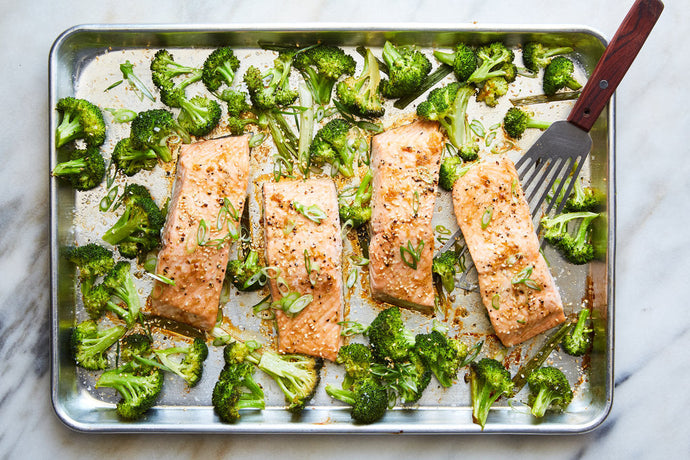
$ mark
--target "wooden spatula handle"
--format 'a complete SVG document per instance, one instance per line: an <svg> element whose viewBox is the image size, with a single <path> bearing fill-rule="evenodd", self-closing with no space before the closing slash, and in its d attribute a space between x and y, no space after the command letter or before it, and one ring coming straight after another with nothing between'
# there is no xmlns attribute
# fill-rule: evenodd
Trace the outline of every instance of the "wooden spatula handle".
<svg viewBox="0 0 690 460"><path fill-rule="evenodd" d="M590 131L594 123L606 105L643 45L665 6L658 0L636 0L634 4L611 40L584 88L567 120L586 131Z"/></svg>

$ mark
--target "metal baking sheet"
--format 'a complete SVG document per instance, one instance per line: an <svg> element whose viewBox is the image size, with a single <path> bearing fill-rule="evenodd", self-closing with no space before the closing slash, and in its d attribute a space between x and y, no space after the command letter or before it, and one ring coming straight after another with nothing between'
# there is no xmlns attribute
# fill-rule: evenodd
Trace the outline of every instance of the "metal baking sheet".
<svg viewBox="0 0 690 460"><path fill-rule="evenodd" d="M116 215L97 211L104 189L75 193L71 188L51 178L52 400L57 416L70 428L90 432L390 433L482 433L480 427L472 423L469 387L462 381L466 370L461 370L456 386L443 390L434 379L418 404L390 409L382 420L370 425L352 424L348 408L328 397L323 389L326 383L340 384L342 376L338 366L327 364L322 371L322 382L316 396L299 417L284 410L282 394L271 381L262 380L268 401L265 411L246 411L236 424L220 424L210 404L211 392L222 363L221 347L211 347L201 384L189 391L178 378L167 377L160 402L138 422L124 422L115 415L113 391L94 390L95 374L76 367L70 356L69 337L74 322L84 318L75 286L75 269L59 257L61 246L99 240L103 230L113 223ZM136 65L137 74L148 82L148 60L159 47L171 50L178 61L199 66L214 47L225 45L234 47L246 70L246 62L270 64L272 55L259 46L264 43L309 45L320 41L341 46L362 63L353 47L364 44L380 56L380 48L387 39L397 44L415 44L428 53L437 48L446 49L461 41L477 44L500 40L519 51L519 45L530 40L572 45L582 81L593 68L604 50L605 40L595 30L577 26L433 25L415 24L359 25L345 28L341 25L208 25L84 25L67 30L55 41L50 54L50 138L57 123L54 105L63 96L85 97L103 107L151 108L150 101L140 101L123 85L106 93L104 89L120 78L118 64L128 59ZM492 408L484 433L578 433L596 428L610 412L613 393L613 351L615 187L614 162L614 104L613 100L592 129L593 149L584 170L594 187L606 194L606 224L599 229L607 246L600 259L582 268L562 264L548 247L545 253L564 299L566 314L579 310L584 303L595 310L595 348L584 360L555 351L549 360L565 371L575 390L575 400L564 414L550 414L538 421L524 404L528 395L525 389L510 402L500 401ZM455 289L452 309L438 315L454 334L470 344L484 339L483 356L504 358L512 373L541 346L543 335L511 349L503 348L493 334L478 292ZM276 340L270 324L253 317L250 306L265 293L236 295L233 290L222 307L229 326L242 338L255 338L269 345ZM497 108L486 109L472 101L467 112L487 127L499 122L509 105L509 98L539 93L537 79L520 78ZM256 151L249 204L253 221L253 236L260 247L262 234L257 222L260 211L257 185L270 176L270 141ZM353 290L346 295L348 318L367 324L380 309L368 296L365 270L360 272ZM130 179L151 187L156 200L164 200L171 184L162 167ZM433 224L456 229L449 193L439 192ZM564 119L573 103L561 102L529 106L539 119ZM429 330L433 318L404 309L405 321L414 332ZM102 149L107 155L127 130L107 116L108 137ZM415 103L403 111L394 111L389 103L384 127L403 122L414 110ZM511 156L516 158L539 134L527 133ZM352 268L348 261L350 245L345 243L344 278ZM51 171L59 157L51 141L50 160ZM147 282L141 281L142 298L147 294Z"/></svg>

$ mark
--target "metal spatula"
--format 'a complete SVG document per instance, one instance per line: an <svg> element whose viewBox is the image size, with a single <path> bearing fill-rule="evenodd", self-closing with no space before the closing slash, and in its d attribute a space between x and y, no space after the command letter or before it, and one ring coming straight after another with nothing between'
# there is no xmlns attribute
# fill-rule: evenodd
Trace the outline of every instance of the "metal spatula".
<svg viewBox="0 0 690 460"><path fill-rule="evenodd" d="M543 202L556 183L554 196L570 196L575 180L567 180L571 173L573 178L577 178L591 147L592 142L589 132L637 55L665 6L658 0L637 0L628 13L612 39L587 82L566 121L557 121L550 126L516 164L516 168L521 179L524 192L531 207L533 218L538 212ZM558 200L551 200L546 210L547 214ZM562 199L556 211L561 212L566 200Z"/></svg>

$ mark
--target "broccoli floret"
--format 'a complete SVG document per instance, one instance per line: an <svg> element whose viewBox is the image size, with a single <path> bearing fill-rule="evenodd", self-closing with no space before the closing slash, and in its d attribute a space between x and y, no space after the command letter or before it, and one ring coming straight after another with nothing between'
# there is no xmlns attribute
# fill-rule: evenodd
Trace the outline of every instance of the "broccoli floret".
<svg viewBox="0 0 690 460"><path fill-rule="evenodd" d="M155 351L162 364L166 366L171 371L184 379L190 387L196 386L201 379L203 371L203 364L208 355L208 348L205 342L199 338L195 338L192 343L186 346L174 347ZM172 359L170 355L183 355L181 360Z"/></svg>
<svg viewBox="0 0 690 460"><path fill-rule="evenodd" d="M152 74L152 80L155 86L160 90L162 102L171 107L180 107L180 100L185 98L184 93L184 89L189 85L201 79L202 75L202 69L181 65L176 62L171 53L164 49L161 49L155 54L150 66ZM182 75L187 75L181 82L175 83L173 79Z"/></svg>
<svg viewBox="0 0 690 460"><path fill-rule="evenodd" d="M587 326L587 321L590 313L590 309L582 309L579 314L577 323L574 327L563 339L561 343L563 350L567 353L573 356L582 356L588 351L592 343L592 329Z"/></svg>
<svg viewBox="0 0 690 460"><path fill-rule="evenodd" d="M347 376L352 380L357 380L367 377L370 373L370 368L373 358L371 351L366 345L359 343L351 343L340 348L335 362L344 366Z"/></svg>
<svg viewBox="0 0 690 460"><path fill-rule="evenodd" d="M103 286L110 291L111 294L116 296L124 302L126 306L126 311L119 311L120 315L126 322L130 328L139 318L141 306L138 292L132 275L130 271L131 267L130 263L125 261L120 261L114 267L103 279Z"/></svg>
<svg viewBox="0 0 690 460"><path fill-rule="evenodd" d="M203 136L209 133L218 125L221 115L221 107L216 101L202 96L195 96L190 99L182 98L179 101L181 111L178 117L178 121L182 129L193 135L198 137Z"/></svg>
<svg viewBox="0 0 690 460"><path fill-rule="evenodd" d="M101 110L96 106L87 100L70 97L66 97L59 100L56 106L56 110L62 115L61 123L56 127L56 147L59 148L67 143L76 139L83 139L88 146L98 147L104 143L106 131L106 127Z"/></svg>
<svg viewBox="0 0 690 460"><path fill-rule="evenodd" d="M249 116L251 108L250 104L246 100L246 94L240 91L228 90L224 90L220 98L227 102L227 106L229 118L227 123L230 130L233 135L240 135L244 133L245 127L249 124L259 125L259 120L254 116Z"/></svg>
<svg viewBox="0 0 690 460"><path fill-rule="evenodd" d="M128 176L132 176L142 170L150 170L154 168L157 163L158 156L153 149L146 147L142 149L136 148L132 139L128 137L120 140L116 145L112 154L112 160L118 170Z"/></svg>
<svg viewBox="0 0 690 460"><path fill-rule="evenodd" d="M331 120L322 127L317 133L309 149L310 164L318 166L322 166L327 163L337 166L339 172L348 178L354 176L355 149L351 148L348 142L348 134L351 128L350 123L341 118Z"/></svg>
<svg viewBox="0 0 690 460"><path fill-rule="evenodd" d="M380 312L367 329L366 334L368 336L374 355L382 361L403 362L409 359L410 351L414 344L414 336L405 326L402 320L400 310L397 306L386 309Z"/></svg>
<svg viewBox="0 0 690 460"><path fill-rule="evenodd" d="M162 372L158 369L152 369L149 374L141 375L133 371L131 366L127 365L120 368L108 370L101 375L96 384L96 388L108 387L117 390L120 394L122 398L117 404L116 408L118 415L125 419L132 420L139 418L149 409L154 405L162 389L163 381L163 377Z"/></svg>
<svg viewBox="0 0 690 460"><path fill-rule="evenodd" d="M97 319L101 317L107 309L118 314L123 313L127 316L125 310L111 302L111 291L102 284L94 284L93 281L82 281L81 290L84 307L90 318Z"/></svg>
<svg viewBox="0 0 690 460"><path fill-rule="evenodd" d="M443 286L448 293L452 292L455 287L455 281L456 267L458 263L458 257L456 251L450 250L433 257L432 270L433 274L441 279Z"/></svg>
<svg viewBox="0 0 690 460"><path fill-rule="evenodd" d="M94 243L90 243L85 245L69 247L65 249L65 256L68 260L76 265L80 272L80 279L84 280L91 279L104 275L109 272L113 268L115 264L112 251L104 247Z"/></svg>
<svg viewBox="0 0 690 460"><path fill-rule="evenodd" d="M100 330L98 324L92 320L87 320L78 324L74 329L71 336L71 342L73 354L76 364L88 370L99 370L106 369L108 365L107 350L119 340L126 332L126 328L122 326L114 326L105 330Z"/></svg>
<svg viewBox="0 0 690 460"><path fill-rule="evenodd" d="M329 385L325 386L326 393L330 396L352 406L351 413L352 418L357 422L367 424L375 422L383 417L388 407L388 398L386 389L379 380L373 377L368 377L355 382L351 389L344 389Z"/></svg>
<svg viewBox="0 0 690 460"><path fill-rule="evenodd" d="M253 377L255 370L254 364L246 362L244 363L227 363L221 372L212 392L212 402L215 412L224 423L232 423L238 420L240 416L239 409L265 409L264 393Z"/></svg>
<svg viewBox="0 0 690 460"><path fill-rule="evenodd" d="M340 77L353 75L355 70L355 62L353 58L343 52L343 50L335 46L323 45L318 45L299 52L295 55L294 61L294 65L302 74L306 84L313 97L314 103L322 105L327 105L330 101L332 90L335 83Z"/></svg>
<svg viewBox="0 0 690 460"><path fill-rule="evenodd" d="M67 180L75 189L83 191L93 189L102 183L106 171L105 160L97 147L88 147L85 149L76 149L71 152L69 161L58 163L51 173L55 176Z"/></svg>
<svg viewBox="0 0 690 460"><path fill-rule="evenodd" d="M246 83L253 106L261 111L269 111L292 104L297 99L298 91L289 87L289 78L293 62L294 54L290 53L281 53L274 61L274 66L265 73L263 73L256 67L252 66L248 68L244 76L244 82Z"/></svg>
<svg viewBox="0 0 690 460"><path fill-rule="evenodd" d="M380 91L383 96L389 98L399 98L412 93L419 89L426 79L432 67L430 62L423 53L412 47L397 47L388 41L384 44L382 55L384 61L388 67L388 72L389 80L382 80L380 83Z"/></svg>
<svg viewBox="0 0 690 460"><path fill-rule="evenodd" d="M473 140L466 114L470 96L474 93L474 89L469 85L457 83L450 83L449 85L432 90L425 101L419 104L417 108L417 114L422 118L439 122L444 128L451 144L458 149L459 154L468 162L476 159L479 148L477 143Z"/></svg>
<svg viewBox="0 0 690 460"><path fill-rule="evenodd" d="M575 182L573 188L573 192L567 200L564 206L564 210L567 212L594 212L598 209L599 204L592 188L583 186L582 179L578 177Z"/></svg>
<svg viewBox="0 0 690 460"><path fill-rule="evenodd" d="M235 75L240 65L239 59L235 55L234 51L228 47L221 47L214 50L206 59L202 68L202 75L201 79L206 87L210 92L214 93L223 85L232 86Z"/></svg>
<svg viewBox="0 0 690 460"><path fill-rule="evenodd" d="M160 233L165 221L165 217L153 200L148 190L143 186L136 184L128 184L125 188L121 201L125 209L124 213L118 220L103 236L103 240L110 244L117 246L121 256L129 258L142 257L149 251L157 247L160 242Z"/></svg>
<svg viewBox="0 0 690 460"><path fill-rule="evenodd" d="M508 82L502 77L494 77L485 81L478 91L476 99L479 102L483 102L490 107L495 107L498 103L499 98L508 93Z"/></svg>
<svg viewBox="0 0 690 460"><path fill-rule="evenodd" d="M524 111L516 107L513 107L509 109L504 117L503 124L504 129L509 136L516 139L520 139L527 128L534 128L543 130L548 128L551 124L551 122L538 121L533 119Z"/></svg>
<svg viewBox="0 0 690 460"><path fill-rule="evenodd" d="M144 334L138 333L134 333L126 336L120 341L120 351L119 360L121 364L126 364L131 363L132 369L139 374L145 374L150 372L152 368L150 359L153 353L152 346L152 341L150 337Z"/></svg>
<svg viewBox="0 0 690 460"><path fill-rule="evenodd" d="M578 265L584 264L590 262L594 256L593 248L591 244L588 240L588 230L591 223L599 214L588 212L575 212L573 213L566 213L551 217L546 216L542 218L541 223L544 230L544 238L556 248L571 263ZM581 218L581 221L574 237L568 231L568 222Z"/></svg>
<svg viewBox="0 0 690 460"><path fill-rule="evenodd" d="M172 157L172 153L167 145L169 139L175 137L180 137L185 142L189 142L188 133L182 129L169 111L162 109L151 109L151 110L140 112L132 122L130 135L133 147L141 150L149 148L154 150L160 159L165 162L171 161Z"/></svg>
<svg viewBox="0 0 690 460"><path fill-rule="evenodd" d="M266 373L277 383L284 395L288 405L287 409L292 412L300 412L314 395L320 380L319 371L324 361L313 357L295 354L282 355L270 350L266 350L262 353L253 351L245 344L241 342L234 342L227 345L224 350L224 357L226 364L232 364L248 362L253 364Z"/></svg>
<svg viewBox="0 0 690 460"><path fill-rule="evenodd" d="M266 350L261 354L261 358L257 364L258 368L272 377L284 394L288 405L287 409L292 412L300 412L314 395L318 386L320 379L319 371L322 365L322 360L309 356L293 354L287 355L280 355L270 350Z"/></svg>
<svg viewBox="0 0 690 460"><path fill-rule="evenodd" d="M405 362L385 363L376 362L371 365L371 373L380 378L386 387L399 397L402 403L412 403L417 402L430 382L432 374L431 370L422 359L414 350L409 351Z"/></svg>
<svg viewBox="0 0 690 460"><path fill-rule="evenodd" d="M445 387L450 387L456 377L461 365L468 354L468 346L459 340L453 339L447 337L439 331L434 330L427 334L419 334L415 337L416 351L435 376L441 385Z"/></svg>
<svg viewBox="0 0 690 460"><path fill-rule="evenodd" d="M559 89L568 88L572 90L578 90L583 86L573 78L574 66L573 62L568 58L561 56L557 56L546 66L543 78L543 90L546 95L554 95Z"/></svg>
<svg viewBox="0 0 690 460"><path fill-rule="evenodd" d="M379 88L380 76L378 62L373 54L371 50L367 50L364 66L360 75L356 77L349 77L337 84L336 89L336 93L339 101L350 113L366 118L373 118L382 116L385 111L383 105L384 101L379 92Z"/></svg>
<svg viewBox="0 0 690 460"><path fill-rule="evenodd" d="M550 409L560 411L565 410L572 400L573 394L569 383L563 372L556 368L552 367L543 367L536 370L528 377L528 381L530 392L528 403L531 407L531 413L536 417L543 417L546 411Z"/></svg>
<svg viewBox="0 0 690 460"><path fill-rule="evenodd" d="M346 222L350 222L352 228L359 228L370 220L371 216L371 207L366 205L370 202L372 192L370 184L373 176L371 170L368 170L361 182L358 188L353 201L350 205L342 204L339 207L339 213L341 221Z"/></svg>
<svg viewBox="0 0 690 460"><path fill-rule="evenodd" d="M522 55L523 63L527 69L533 72L538 72L540 68L546 67L551 61L552 57L559 55L571 53L574 50L570 47L548 47L536 42L529 42L524 45Z"/></svg>
<svg viewBox="0 0 690 460"><path fill-rule="evenodd" d="M439 184L444 190L452 191L455 182L466 173L469 167L460 157L454 156L445 158L442 162L439 173Z"/></svg>
<svg viewBox="0 0 690 460"><path fill-rule="evenodd" d="M477 57L473 49L463 43L459 43L456 47L453 53L446 53L439 51L434 51L434 55L439 61L452 67L457 78L460 82L464 82L476 71L478 64Z"/></svg>
<svg viewBox="0 0 690 460"><path fill-rule="evenodd" d="M479 361L472 363L469 375L471 398L473 410L473 422L479 424L483 429L486 423L490 408L499 397L510 395L513 385L509 371L497 360L488 358L484 358Z"/></svg>
<svg viewBox="0 0 690 460"><path fill-rule="evenodd" d="M478 61L478 66L466 80L471 83L481 84L492 78L499 77L503 77L507 82L511 82L515 80L517 73L516 67L513 63L514 53L503 44L499 42L493 42L491 44L479 47L476 53Z"/></svg>
<svg viewBox="0 0 690 460"><path fill-rule="evenodd" d="M267 279L266 275L262 273L263 267L259 262L258 255L255 251L251 250L247 255L244 260L231 260L227 266L227 275L237 289L241 291L254 291L265 285Z"/></svg>

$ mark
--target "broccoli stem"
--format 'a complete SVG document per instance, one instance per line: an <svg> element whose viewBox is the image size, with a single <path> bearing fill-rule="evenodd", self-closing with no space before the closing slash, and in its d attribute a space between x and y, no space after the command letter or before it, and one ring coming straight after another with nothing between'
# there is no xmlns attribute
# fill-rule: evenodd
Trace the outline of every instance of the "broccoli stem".
<svg viewBox="0 0 690 460"><path fill-rule="evenodd" d="M132 233L146 224L145 217L140 215L135 218L131 218L131 209L127 208L124 213L113 226L103 235L102 239L112 245L117 245L132 234Z"/></svg>
<svg viewBox="0 0 690 460"><path fill-rule="evenodd" d="M363 178L359 186L354 199L352 207L361 207L363 202L366 202L370 200L373 191L369 187L373 177L371 170L369 169Z"/></svg>
<svg viewBox="0 0 690 460"><path fill-rule="evenodd" d="M329 384L325 388L326 393L330 396L343 402L351 406L355 404L354 394L352 391L339 388Z"/></svg>
<svg viewBox="0 0 690 460"><path fill-rule="evenodd" d="M448 53L437 50L436 49L433 53L437 60L442 63L448 65L452 67L454 64L455 57L455 53L453 52Z"/></svg>
<svg viewBox="0 0 690 460"><path fill-rule="evenodd" d="M542 388L534 399L531 411L532 415L536 417L543 417L546 411L549 407L551 403L557 395L554 394L554 392L550 391L546 388Z"/></svg>
<svg viewBox="0 0 690 460"><path fill-rule="evenodd" d="M81 132L81 124L77 116L71 120L69 112L65 112L61 123L56 130L56 142L57 148L59 148L72 140L76 139Z"/></svg>
<svg viewBox="0 0 690 460"><path fill-rule="evenodd" d="M530 119L529 119L526 126L528 128L534 128L542 130L544 130L550 127L552 123L550 122L541 121Z"/></svg>
<svg viewBox="0 0 690 460"><path fill-rule="evenodd" d="M52 173L52 174L56 176L76 174L84 170L87 166L86 162L86 158L81 158L77 159L64 162L57 164Z"/></svg>

